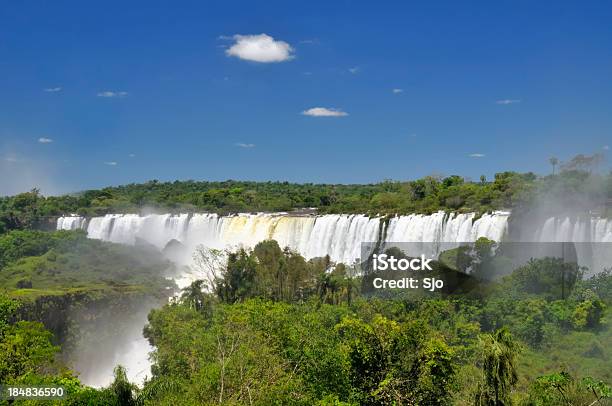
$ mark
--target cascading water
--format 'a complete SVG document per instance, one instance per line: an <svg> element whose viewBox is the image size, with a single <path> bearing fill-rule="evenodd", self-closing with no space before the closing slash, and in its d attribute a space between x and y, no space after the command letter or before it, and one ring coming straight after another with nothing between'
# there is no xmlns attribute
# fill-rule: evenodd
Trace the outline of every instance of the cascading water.
<svg viewBox="0 0 612 406"><path fill-rule="evenodd" d="M580 257L589 259L588 264L604 264L597 257L607 261L607 257L596 252L599 248L592 243L612 242L612 220L588 216L568 217L552 217L539 224L533 222L521 225L508 222L510 213L498 211L476 218L475 213L459 214L439 212L431 215L421 215L417 214L394 217L385 222L380 218L371 218L364 215L319 215L299 216L282 213L241 214L228 216L207 213L187 215L154 214L143 216L135 214L114 214L88 219L76 216L59 217L56 228L69 230L84 229L90 238L132 245L140 241L153 245L162 250L170 241L177 241L184 247L186 255L181 262L186 265L190 262L192 253L198 245L221 249L239 246L254 247L258 242L268 239L275 239L281 247L289 247L308 259L329 255L331 261L353 264L361 257L361 242L382 243L385 248L401 242L422 243L422 248L431 251L426 254L437 255L442 246L447 250L450 244L476 241L480 236L496 241L539 242L571 242L576 244ZM580 248L579 243L589 243Z"/></svg>
<svg viewBox="0 0 612 406"><path fill-rule="evenodd" d="M550 217L542 224L536 228L530 241L541 243L550 242L571 242L578 262L581 266L587 267L586 275L590 276L612 265L612 250L608 243L612 242L612 220L604 218L587 216ZM528 236L522 238L528 240Z"/></svg>
<svg viewBox="0 0 612 406"><path fill-rule="evenodd" d="M86 218L74 215L70 216L62 217L58 218L56 228L59 230L73 230L84 229L86 224Z"/></svg>
<svg viewBox="0 0 612 406"><path fill-rule="evenodd" d="M341 215L295 216L284 214L261 214L241 214L230 216L219 216L215 214L173 215L166 214L141 216L133 214L120 215L114 214L91 218L88 222L79 217L61 217L56 224L58 229L86 229L90 238L132 245L141 240L162 249L171 241L175 240L192 250L199 244L218 249L235 246L254 247L258 242L268 239L275 239L281 247L288 246L308 259L329 255L332 261L353 264L361 257L361 242L378 242L383 224L380 218L370 218L364 215ZM506 231L508 213L500 212L485 215L474 221L475 214L447 214L440 212L431 215L414 215L394 217L389 221L384 242L471 242L482 236L498 241L502 239Z"/></svg>
<svg viewBox="0 0 612 406"><path fill-rule="evenodd" d="M509 213L499 211L492 214L486 214L474 221L475 213L454 215L454 213L448 214L441 212L430 215L412 215L395 217L390 220L384 243L386 247L393 246L397 243L423 243L421 244L410 244L410 248L416 252L405 252L410 255L419 255L423 253L430 256L438 256L441 248L448 249L458 243L475 242L480 236L496 241L501 241L506 233ZM402 244L401 249L409 248Z"/></svg>
<svg viewBox="0 0 612 406"><path fill-rule="evenodd" d="M541 242L612 242L612 221L608 219L596 217L549 217L541 226L536 229L534 236L534 241Z"/></svg>
<svg viewBox="0 0 612 406"><path fill-rule="evenodd" d="M612 242L612 221L599 218L550 218L539 226L531 224L529 233L510 232L509 212L496 212L476 218L475 214L449 214L439 212L431 215L418 215L396 216L386 222L381 218L371 218L364 215L330 215L298 216L281 213L269 214L241 214L229 216L220 216L208 213L187 215L153 214L144 216L133 214L110 214L103 217L94 217L88 220L77 216L60 217L57 221L57 229L66 230L82 229L87 231L88 237L112 242L132 245L143 242L153 245L162 250L173 241L178 241L186 254L185 258L173 259L185 265L190 262L190 255L198 245L221 249L239 246L252 247L262 240L275 239L281 247L289 247L308 259L328 255L332 261L353 264L361 257L361 242L381 243L384 248L401 242L422 243L421 248L434 251L427 254L437 254L443 243L446 250L450 244L475 241L481 237L499 241L511 239L530 242L555 242L559 241ZM135 339L128 352L115 354L116 362L125 365L130 379L141 380L148 368L143 371L143 362L151 349L139 334ZM186 272L175 279L180 288L199 276ZM598 255L589 247L589 253L577 253L592 258ZM108 370L108 380L113 375Z"/></svg>

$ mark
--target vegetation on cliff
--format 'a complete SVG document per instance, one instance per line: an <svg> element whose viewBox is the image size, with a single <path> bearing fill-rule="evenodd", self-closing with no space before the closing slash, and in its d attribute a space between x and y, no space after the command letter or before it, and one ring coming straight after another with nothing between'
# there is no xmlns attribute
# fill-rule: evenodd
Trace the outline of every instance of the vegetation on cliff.
<svg viewBox="0 0 612 406"><path fill-rule="evenodd" d="M481 212L501 208L524 209L540 198L563 205L600 210L612 195L612 176L593 175L577 167L546 177L508 172L496 175L493 181L470 182L456 176L364 185L317 185L270 182L152 182L47 198L34 191L0 199L0 382L15 384L57 384L65 387L70 396L58 404L81 405L269 404L324 405L376 405L399 404L442 405L606 405L612 397L611 347L612 272L607 271L585 280L581 270L552 258L532 260L503 277L487 280L482 289L467 290L461 295L396 293L378 297L367 292L362 277L351 268L324 258L306 259L272 241L263 241L251 250L242 249L224 254L202 247L197 251L196 262L210 277L192 284L170 303L151 312L144 334L154 347L152 375L142 388L128 382L124 368L117 366L113 384L100 390L84 386L67 366L65 354L78 335L87 336L88 343L97 343L98 334L120 334L123 327L113 316L134 313L133 301L164 300L173 292L173 284L164 278L168 265L155 250L88 240L83 232L38 231L54 227L53 216L69 213L96 215L112 212L135 212L146 206L158 210L233 212L317 207L320 212L387 214L444 210ZM461 268L459 251L446 253L448 264ZM482 277L476 268L470 278Z"/></svg>

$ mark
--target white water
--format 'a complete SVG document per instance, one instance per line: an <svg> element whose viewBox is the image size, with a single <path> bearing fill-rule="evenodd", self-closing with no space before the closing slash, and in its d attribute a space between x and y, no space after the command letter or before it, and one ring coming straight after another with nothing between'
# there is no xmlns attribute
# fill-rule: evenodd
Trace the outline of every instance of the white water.
<svg viewBox="0 0 612 406"><path fill-rule="evenodd" d="M241 214L230 216L219 216L215 214L172 215L168 214L155 214L143 216L132 214L112 214L87 220L77 216L60 217L57 222L57 229L71 230L80 229L86 230L89 237L119 243L133 245L140 240L162 249L172 240L180 242L189 254L200 244L213 248L254 247L258 242L268 239L275 239L281 247L289 247L308 259L328 255L332 261L353 264L361 257L361 242L377 243L381 235L385 236L382 242L388 246L401 242L435 243L426 247L436 252L441 243L473 242L482 236L499 242L508 237L508 212L486 214L475 220L475 214L447 214L440 212L431 215L418 215L398 216L390 219L385 229L381 230L385 223L379 218L370 218L364 215L342 215L294 216L283 213L269 214ZM537 228L535 234L520 237L522 241L539 242L575 241L580 242L612 242L612 221L598 218L586 219L550 218ZM150 375L150 368L146 356L151 349L140 336L134 342L127 353L114 354L115 362L124 365L131 380L141 382L145 375ZM181 287L189 284L197 276L186 272L175 280ZM110 382L112 371L100 373L109 378L105 380ZM189 263L189 255L180 262ZM99 375L95 384L103 384Z"/></svg>
<svg viewBox="0 0 612 406"><path fill-rule="evenodd" d="M402 249L415 250L415 252L405 252L410 255L419 255L423 253L430 256L437 256L441 248L448 249L455 243L475 242L480 236L496 241L501 241L507 233L508 220L509 212L495 212L491 214L486 214L474 221L475 213L463 214L448 214L441 212L430 215L412 215L395 217L390 220L385 240L385 247L392 246L396 243L428 243L426 244L400 244Z"/></svg>
<svg viewBox="0 0 612 406"><path fill-rule="evenodd" d="M76 216L72 216L60 217L57 221L57 230L71 230L84 229L86 224L86 219L83 217Z"/></svg>
<svg viewBox="0 0 612 406"><path fill-rule="evenodd" d="M293 216L285 214L240 214L232 216L219 216L215 214L173 215L166 214L141 216L134 214L119 215L115 214L91 218L88 222L79 217L63 217L58 219L57 228L70 230L79 228L86 229L90 238L132 245L139 239L162 249L174 239L192 250L199 244L220 249L237 246L254 247L258 242L268 239L275 239L281 247L289 247L308 259L329 255L332 261L353 264L361 257L361 242L378 242L383 224L380 218L370 218L364 215ZM475 214L447 214L439 212L432 215L414 215L393 217L389 222L385 242L471 242L482 236L499 242L506 233L508 213L500 212L485 215L474 221Z"/></svg>
<svg viewBox="0 0 612 406"><path fill-rule="evenodd" d="M612 242L612 220L596 217L587 218L581 217L560 217L550 217L535 232L534 240L538 242Z"/></svg>
<svg viewBox="0 0 612 406"><path fill-rule="evenodd" d="M571 242L577 258L579 264L588 268L585 275L587 277L597 273L605 268L609 268L612 264L612 249L608 243L612 242L612 220L598 217L576 216L578 217L549 217L543 224L536 228L532 241L539 242ZM559 251L559 245L548 248ZM543 245L540 249L547 250Z"/></svg>

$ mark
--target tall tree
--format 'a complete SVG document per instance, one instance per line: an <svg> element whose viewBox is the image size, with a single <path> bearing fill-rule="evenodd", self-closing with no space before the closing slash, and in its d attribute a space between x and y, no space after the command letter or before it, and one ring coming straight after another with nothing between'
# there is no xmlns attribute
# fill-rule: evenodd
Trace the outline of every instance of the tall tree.
<svg viewBox="0 0 612 406"><path fill-rule="evenodd" d="M480 337L480 341L482 352L482 359L483 379L477 389L475 397L475 406L507 406L512 404L510 396L511 389L517 382L518 378L517 374L516 357L519 352L519 345L514 340L508 329L504 327L491 334L486 334Z"/></svg>
<svg viewBox="0 0 612 406"><path fill-rule="evenodd" d="M559 160L555 157L551 157L549 160L549 162L552 166L553 171L552 172L553 176L555 173L555 169L559 162Z"/></svg>
<svg viewBox="0 0 612 406"><path fill-rule="evenodd" d="M199 312L203 307L205 302L205 295L202 289L204 282L203 280L196 280L187 287L183 289L181 297L181 301L186 304L191 308Z"/></svg>

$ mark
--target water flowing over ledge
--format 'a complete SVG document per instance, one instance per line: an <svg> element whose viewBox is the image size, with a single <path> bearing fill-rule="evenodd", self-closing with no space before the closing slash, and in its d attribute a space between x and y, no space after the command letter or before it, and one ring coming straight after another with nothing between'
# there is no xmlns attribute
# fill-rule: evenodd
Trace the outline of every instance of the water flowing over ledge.
<svg viewBox="0 0 612 406"><path fill-rule="evenodd" d="M333 261L351 264L361 257L360 246L362 242L379 242L385 244L396 242L419 242L438 243L473 242L482 236L495 241L511 240L527 242L612 242L612 220L598 217L553 217L526 225L514 224L509 221L510 212L497 211L477 218L474 213L462 214L439 212L429 215L417 214L393 217L389 219L358 214L348 215L295 215L280 213L241 214L226 216L208 213L194 214L152 214L148 215L128 214L110 214L100 217L86 218L74 215L57 218L57 230L85 229L91 238L132 245L141 240L162 250L171 241L179 242L191 253L199 244L218 249L240 246L251 247L266 239L275 239L282 248L288 246L308 259L329 255Z"/></svg>
<svg viewBox="0 0 612 406"><path fill-rule="evenodd" d="M153 214L144 216L133 214L114 214L88 219L77 216L60 217L57 222L57 229L66 230L85 229L90 238L132 245L139 239L163 249L172 239L192 249L200 244L219 249L234 246L252 247L262 240L275 239L281 247L289 246L308 259L328 255L334 262L353 263L360 257L361 242L391 242L400 241L423 242L471 242L482 236L499 242L507 232L509 212L486 214L475 220L475 214L448 214L440 212L431 215L416 215L398 216L385 221L381 218L362 215L332 215L298 216L280 213L239 214L226 217L207 213L187 215Z"/></svg>
<svg viewBox="0 0 612 406"><path fill-rule="evenodd" d="M207 213L174 215L168 214L111 214L101 217L86 218L73 215L57 218L57 230L86 230L90 238L131 245L144 242L156 246L160 251L178 241L182 247L186 257L174 262L188 264L195 249L199 244L218 249L239 246L252 247L265 239L275 239L282 248L288 246L308 259L328 255L332 261L352 264L361 257L362 243L367 242L388 246L405 242L432 243L436 251L451 244L472 242L482 237L497 241L508 241L512 238L528 242L612 242L612 220L587 217L554 217L537 221L512 222L509 212L495 212L477 217L474 213L458 214L440 212L430 215L410 215L387 218L358 215L294 215L283 213L240 214L228 216ZM121 348L110 354L115 362L126 366L129 378L141 383L143 375L149 375L147 356L151 348L140 334L135 334L128 349ZM587 258L588 263L610 264L607 244L600 253L594 252L593 247L577 248L577 256ZM174 280L181 289L202 276L188 267L182 267L182 272ZM111 381L112 370L101 370L90 384L103 385Z"/></svg>

